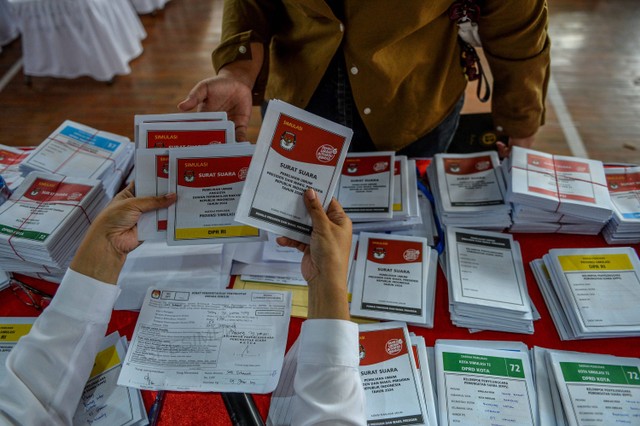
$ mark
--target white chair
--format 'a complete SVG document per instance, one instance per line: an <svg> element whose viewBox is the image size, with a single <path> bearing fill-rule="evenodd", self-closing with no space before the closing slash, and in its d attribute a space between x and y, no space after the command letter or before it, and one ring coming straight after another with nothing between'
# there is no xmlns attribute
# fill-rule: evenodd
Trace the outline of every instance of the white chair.
<svg viewBox="0 0 640 426"><path fill-rule="evenodd" d="M156 11L164 8L165 4L171 0L130 0L138 14L146 14L153 13Z"/></svg>
<svg viewBox="0 0 640 426"><path fill-rule="evenodd" d="M11 11L11 7L7 0L0 0L0 53L2 50L2 46L3 46L8 44L19 36L19 30L14 17Z"/></svg>
<svg viewBox="0 0 640 426"><path fill-rule="evenodd" d="M68 78L75 78L81 76L89 76L99 81L110 81L116 76L131 73L129 62L143 52L141 41L147 34L129 0L8 0L21 31L25 76L46 76Z"/></svg>

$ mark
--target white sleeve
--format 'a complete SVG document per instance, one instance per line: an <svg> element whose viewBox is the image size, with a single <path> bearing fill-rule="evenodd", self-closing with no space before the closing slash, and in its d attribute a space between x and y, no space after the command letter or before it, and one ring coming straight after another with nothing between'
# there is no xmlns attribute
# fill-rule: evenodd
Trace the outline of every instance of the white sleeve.
<svg viewBox="0 0 640 426"><path fill-rule="evenodd" d="M303 322L299 340L299 350L294 384L295 396L293 404L292 425L367 425L364 410L364 393L359 372L359 337L357 324L345 320L314 319Z"/></svg>
<svg viewBox="0 0 640 426"><path fill-rule="evenodd" d="M93 365L100 344L104 337L119 289L68 269L53 300L36 321L28 335L22 337L9 355L6 362L7 375L0 385L0 424L45 425L70 424Z"/></svg>

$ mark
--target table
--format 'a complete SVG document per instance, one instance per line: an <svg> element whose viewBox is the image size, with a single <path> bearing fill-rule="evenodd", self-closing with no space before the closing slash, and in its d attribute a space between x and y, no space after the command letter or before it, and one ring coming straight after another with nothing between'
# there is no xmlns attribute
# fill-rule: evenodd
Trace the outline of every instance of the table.
<svg viewBox="0 0 640 426"><path fill-rule="evenodd" d="M141 40L146 37L146 32L129 0L8 0L22 35L24 70L25 76L45 76L67 78L75 78L81 76L89 76L99 81L111 81L115 75L122 75L130 73L129 61L140 55L143 51Z"/></svg>
<svg viewBox="0 0 640 426"><path fill-rule="evenodd" d="M447 285L441 270L438 271L436 295L435 324L433 329L409 327L411 331L424 337L427 345L432 346L437 339L445 338L452 339L510 340L522 341L530 347L535 345L550 348L585 352L606 353L621 356L640 357L640 338L599 339L561 342L528 263L533 259L540 258L552 248L603 247L607 246L602 237L598 236L565 235L561 234L515 234L514 238L520 242L525 267L527 284L532 299L543 318L535 322L535 334L529 335L487 331L471 335L466 329L456 327L450 322L448 310ZM167 392L164 407L160 417L159 425L180 425L195 424L218 425L231 425L219 393ZM8 289L0 292L0 316L37 316L37 311L24 305ZM134 329L138 314L134 312L124 311L114 311L109 328L108 333L118 330L122 334L131 337ZM292 318L290 322L288 348L299 334L302 320L298 318ZM269 403L269 395L255 395L254 399L264 419L267 415ZM54 291L56 286L33 279L24 278L25 281L45 290ZM144 391L143 396L147 409L152 404L155 393ZM640 245L633 245L637 252Z"/></svg>
<svg viewBox="0 0 640 426"><path fill-rule="evenodd" d="M171 0L130 0L133 6L138 14L146 14L153 13L164 8L165 4Z"/></svg>

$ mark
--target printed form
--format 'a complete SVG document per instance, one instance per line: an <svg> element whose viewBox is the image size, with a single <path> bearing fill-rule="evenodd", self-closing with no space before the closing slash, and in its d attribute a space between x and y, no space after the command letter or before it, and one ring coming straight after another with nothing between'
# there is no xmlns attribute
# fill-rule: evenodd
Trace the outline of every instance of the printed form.
<svg viewBox="0 0 640 426"><path fill-rule="evenodd" d="M291 306L291 293L271 291L209 291L182 289L175 291L149 288L144 301L118 384L142 389L159 390L268 393L275 389L282 367L287 337Z"/></svg>

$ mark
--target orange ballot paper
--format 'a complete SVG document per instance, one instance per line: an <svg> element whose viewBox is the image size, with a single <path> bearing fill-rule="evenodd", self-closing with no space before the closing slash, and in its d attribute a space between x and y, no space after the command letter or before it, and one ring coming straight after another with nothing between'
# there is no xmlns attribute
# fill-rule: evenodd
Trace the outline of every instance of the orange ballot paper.
<svg viewBox="0 0 640 426"><path fill-rule="evenodd" d="M311 220L303 203L303 193L308 188L314 188L323 206L327 208L339 179L341 169L353 134L352 130L280 101L272 100L269 104L259 135L254 156L250 166L247 178L235 218L239 222L256 227L303 242L309 242L311 230Z"/></svg>

